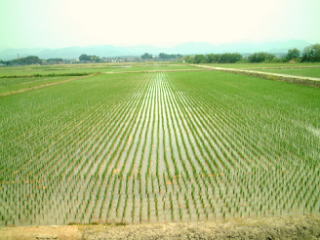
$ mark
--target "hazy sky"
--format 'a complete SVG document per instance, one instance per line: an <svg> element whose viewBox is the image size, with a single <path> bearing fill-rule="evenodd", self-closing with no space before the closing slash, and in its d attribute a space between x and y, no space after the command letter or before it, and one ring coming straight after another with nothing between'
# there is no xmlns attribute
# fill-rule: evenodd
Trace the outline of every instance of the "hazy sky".
<svg viewBox="0 0 320 240"><path fill-rule="evenodd" d="M0 0L0 49L9 48L37 48L48 47L53 48L57 47L110 44L119 45L151 44L156 45L172 45L185 42L198 41L204 41L212 43L287 40L297 39L312 42L320 42L320 0Z"/></svg>

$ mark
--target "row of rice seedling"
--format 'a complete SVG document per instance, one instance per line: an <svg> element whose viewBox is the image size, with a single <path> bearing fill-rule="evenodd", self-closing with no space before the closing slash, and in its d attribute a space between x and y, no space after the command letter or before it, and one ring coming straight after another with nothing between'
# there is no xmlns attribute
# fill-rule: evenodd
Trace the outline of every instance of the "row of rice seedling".
<svg viewBox="0 0 320 240"><path fill-rule="evenodd" d="M235 91L228 82L210 82L211 89L201 86L201 74L211 74L211 80L216 78L214 73L197 73L198 82L193 82L181 73L153 73L147 74L124 75L109 83L115 89L122 89L116 93L103 94L108 88L104 81L92 79L89 81L98 84L87 93L100 89L98 96L85 95L90 103L89 108L81 112L83 102L69 107L72 117L70 121L61 121L61 130L57 121L52 126L39 125L40 130L30 130L30 134L20 134L21 141L29 141L30 150L20 153L21 157L18 161L10 162L18 152L11 153L1 149L1 189L0 225L14 224L65 224L73 222L81 223L189 221L233 217L280 215L310 213L319 214L319 168L314 168L316 154L298 152L287 143L282 143L277 136L291 130L281 111L281 105L273 111L268 105L261 109L254 107L248 110L248 101L244 97L259 98L259 93L243 95ZM274 126L275 122L286 127L273 129L269 132L264 131L264 126ZM268 114L274 114L274 119L255 116ZM47 147L37 146L41 141L47 143ZM131 89L126 88L127 83L132 85ZM84 87L90 82L83 81ZM300 156L309 156L307 160ZM75 99L81 97L75 94ZM16 139L12 137L8 141Z"/></svg>

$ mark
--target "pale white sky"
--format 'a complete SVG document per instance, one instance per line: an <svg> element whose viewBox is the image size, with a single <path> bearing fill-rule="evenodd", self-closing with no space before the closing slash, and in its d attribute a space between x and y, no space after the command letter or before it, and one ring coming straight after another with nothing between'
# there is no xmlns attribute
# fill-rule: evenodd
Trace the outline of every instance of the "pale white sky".
<svg viewBox="0 0 320 240"><path fill-rule="evenodd" d="M299 39L314 42L320 41L319 23L320 1L316 0L179 0L117 0L113 1L109 0L0 0L0 48L17 48L58 47L111 44L116 45L133 45L140 44L163 45L172 45L186 42L201 41L213 43L270 41Z"/></svg>

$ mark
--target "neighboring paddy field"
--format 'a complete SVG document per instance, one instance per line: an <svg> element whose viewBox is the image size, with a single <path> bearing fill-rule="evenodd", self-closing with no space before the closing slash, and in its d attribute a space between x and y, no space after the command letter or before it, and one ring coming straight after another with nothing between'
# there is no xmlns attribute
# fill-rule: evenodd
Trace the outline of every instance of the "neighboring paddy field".
<svg viewBox="0 0 320 240"><path fill-rule="evenodd" d="M149 63L126 63L122 64L116 63L101 63L99 64L70 64L52 65L48 65L42 66L38 65L21 67L0 67L0 77L13 76L48 76L53 76L66 75L70 74L74 76L92 73L115 72L139 71L158 70L171 70L192 69L196 69L196 67L188 65L183 64Z"/></svg>
<svg viewBox="0 0 320 240"><path fill-rule="evenodd" d="M264 63L231 63L225 64L223 63L219 64L215 63L205 64L208 65L217 66L233 68L246 69L255 69L272 68L276 69L277 68L302 68L320 68L320 63L266 63L262 62Z"/></svg>
<svg viewBox="0 0 320 240"><path fill-rule="evenodd" d="M13 95L0 97L0 204L0 225L36 225L82 223L111 223L176 222L205 221L238 217L257 217L320 214L320 89L218 71L188 72L164 72L168 70L193 68L187 65L140 65L133 70L163 70L163 72L143 73L100 74L77 79L53 86ZM64 66L60 72L98 72L117 71L114 66L104 66L98 64L80 68L76 64L74 69ZM9 68L1 68L1 75L27 75L46 72L42 67L25 67L16 72ZM0 78L0 84L7 86L20 85L28 81L24 78ZM53 81L60 81L63 76L49 78ZM118 65L116 69L128 69L124 66ZM54 67L50 66L48 72L52 72ZM50 80L43 76L43 82Z"/></svg>
<svg viewBox="0 0 320 240"><path fill-rule="evenodd" d="M250 70L261 71L265 72L276 73L292 75L300 76L313 77L320 78L320 64L318 63L261 63L255 64L245 63L241 64L237 63L238 64L204 64L206 65L218 67L232 68Z"/></svg>
<svg viewBox="0 0 320 240"><path fill-rule="evenodd" d="M320 78L320 66L316 68L283 68L277 69L279 68L267 69L263 69L265 68L259 69L255 69L258 71L270 72L274 73L287 74L291 75L304 76Z"/></svg>
<svg viewBox="0 0 320 240"><path fill-rule="evenodd" d="M39 86L45 86L56 83L63 82L64 82L69 79L72 79L72 77L61 76L59 77L29 77L9 78L0 78L0 96L13 94L17 92L29 89L35 88Z"/></svg>

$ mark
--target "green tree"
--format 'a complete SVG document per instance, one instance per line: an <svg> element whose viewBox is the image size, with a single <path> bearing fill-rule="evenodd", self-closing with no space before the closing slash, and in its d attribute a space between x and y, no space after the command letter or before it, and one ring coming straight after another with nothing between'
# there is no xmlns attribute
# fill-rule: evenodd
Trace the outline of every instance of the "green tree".
<svg viewBox="0 0 320 240"><path fill-rule="evenodd" d="M54 64L63 63L63 59L61 58L50 58L45 61L49 64Z"/></svg>
<svg viewBox="0 0 320 240"><path fill-rule="evenodd" d="M153 56L152 55L148 53L144 53L141 57L141 59L145 60L149 60L153 58Z"/></svg>
<svg viewBox="0 0 320 240"><path fill-rule="evenodd" d="M42 61L39 57L35 56L27 56L27 57L15 59L10 61L8 61L8 65L26 65L37 64L41 64L42 62Z"/></svg>
<svg viewBox="0 0 320 240"><path fill-rule="evenodd" d="M221 54L208 54L207 57L208 63L216 63L220 62Z"/></svg>
<svg viewBox="0 0 320 240"><path fill-rule="evenodd" d="M303 53L302 60L302 61L307 62L316 62L320 61L320 44L313 44L315 45L311 45L305 48Z"/></svg>
<svg viewBox="0 0 320 240"><path fill-rule="evenodd" d="M95 55L91 55L84 54L80 55L79 60L79 61L84 62L101 62L101 58Z"/></svg>
<svg viewBox="0 0 320 240"><path fill-rule="evenodd" d="M197 54L199 55L195 55L194 58L194 63L196 64L203 63L207 63L208 61L208 60L206 56L202 54Z"/></svg>
<svg viewBox="0 0 320 240"><path fill-rule="evenodd" d="M81 54L79 58L79 61L83 62L87 61L90 61L91 59L89 55L85 54Z"/></svg>
<svg viewBox="0 0 320 240"><path fill-rule="evenodd" d="M182 55L176 54L172 54L160 53L158 57L160 60L172 60L177 59L182 57Z"/></svg>
<svg viewBox="0 0 320 240"><path fill-rule="evenodd" d="M296 48L292 48L294 49L289 49L285 57L286 61L294 60L295 59L299 59L300 55L300 51Z"/></svg>
<svg viewBox="0 0 320 240"><path fill-rule="evenodd" d="M240 61L242 59L242 55L238 53L223 53L225 54L221 54L219 61L219 63L234 63Z"/></svg>
<svg viewBox="0 0 320 240"><path fill-rule="evenodd" d="M275 55L269 53L263 52L252 53L248 58L248 61L253 63L266 62L271 62L275 57Z"/></svg>
<svg viewBox="0 0 320 240"><path fill-rule="evenodd" d="M185 56L184 59L185 62L188 63L194 63L194 56Z"/></svg>

